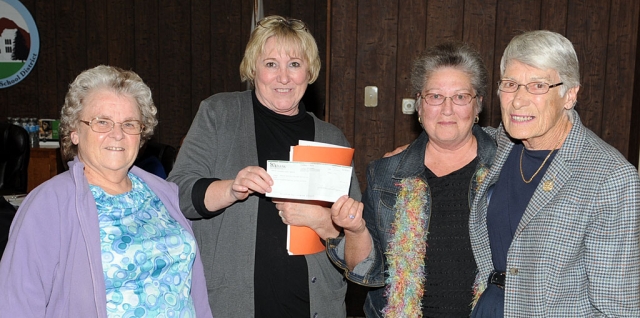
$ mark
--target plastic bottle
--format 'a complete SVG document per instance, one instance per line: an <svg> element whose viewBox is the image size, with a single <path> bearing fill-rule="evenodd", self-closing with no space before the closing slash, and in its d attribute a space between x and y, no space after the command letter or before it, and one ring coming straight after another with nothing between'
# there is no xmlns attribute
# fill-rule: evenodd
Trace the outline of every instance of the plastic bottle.
<svg viewBox="0 0 640 318"><path fill-rule="evenodd" d="M31 148L39 148L39 127L38 127L36 118L29 118L28 121L28 128L30 144Z"/></svg>

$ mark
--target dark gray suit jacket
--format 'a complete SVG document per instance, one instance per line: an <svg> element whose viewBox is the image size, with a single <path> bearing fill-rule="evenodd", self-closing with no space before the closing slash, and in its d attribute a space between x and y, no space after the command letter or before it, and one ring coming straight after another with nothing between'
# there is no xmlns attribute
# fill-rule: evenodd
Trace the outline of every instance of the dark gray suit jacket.
<svg viewBox="0 0 640 318"><path fill-rule="evenodd" d="M248 166L257 166L258 162L251 91L216 94L203 101L180 150L177 160L168 180L178 184L180 191L180 203L182 211L189 218L198 220L201 216L193 207L191 193L194 183L202 178L234 179L239 171ZM204 263L210 302L214 317L254 317L254 304L253 293L256 229L258 198L251 196L244 201L235 203L213 218L194 221L193 227ZM325 252L306 256L308 271L311 306L310 317L346 317L346 308L344 300L347 286L344 277L332 264ZM312 114L315 124L315 141L348 146L345 136L338 128L317 118ZM359 200L361 196L358 181L353 173L350 191L350 196Z"/></svg>
<svg viewBox="0 0 640 318"><path fill-rule="evenodd" d="M637 170L616 150L583 126L577 113L571 109L572 129L535 191L523 215L508 252L504 308L506 317L640 317L640 262L639 239L640 211L640 180ZM485 287L490 272L493 268L486 221L487 207L487 192L498 179L513 144L501 125L498 129L496 138L498 149L494 163L485 181L481 186L472 206L470 221L470 236L479 270L477 283L481 291Z"/></svg>

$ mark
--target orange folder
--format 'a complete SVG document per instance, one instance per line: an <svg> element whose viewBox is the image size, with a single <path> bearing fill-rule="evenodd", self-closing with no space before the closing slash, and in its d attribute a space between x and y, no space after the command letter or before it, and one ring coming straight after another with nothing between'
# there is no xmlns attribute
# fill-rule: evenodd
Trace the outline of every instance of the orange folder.
<svg viewBox="0 0 640 318"><path fill-rule="evenodd" d="M288 235L287 248L289 255L304 255L313 254L324 251L325 247L316 232L310 228L305 226L298 226L288 225Z"/></svg>
<svg viewBox="0 0 640 318"><path fill-rule="evenodd" d="M331 147L331 145L323 146L299 145L291 147L291 161L326 163L350 166L353 158L354 148L338 147ZM308 227L302 226L293 226L289 225L288 231L287 249L290 255L303 255L314 254L323 251L325 248L320 238L315 231ZM330 203L318 201L313 201L312 203L329 207Z"/></svg>
<svg viewBox="0 0 640 318"><path fill-rule="evenodd" d="M306 162L328 163L346 166L350 166L353 158L354 150L353 148L341 148L318 146L299 145L292 147L292 152L291 161Z"/></svg>

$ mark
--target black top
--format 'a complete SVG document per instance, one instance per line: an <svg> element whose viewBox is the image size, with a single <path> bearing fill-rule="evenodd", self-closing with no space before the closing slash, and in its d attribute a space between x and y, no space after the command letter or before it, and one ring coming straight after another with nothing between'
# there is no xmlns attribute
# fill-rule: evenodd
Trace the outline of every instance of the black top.
<svg viewBox="0 0 640 318"><path fill-rule="evenodd" d="M471 311L472 291L476 271L476 267L469 236L469 193L470 181L474 174L478 159L476 158L464 167L445 176L438 177L427 168L426 173L427 180L431 193L432 203L425 261L425 272L426 276L423 300L423 317L467 317Z"/></svg>
<svg viewBox="0 0 640 318"><path fill-rule="evenodd" d="M507 253L516 230L532 196L551 162L555 156L556 150L551 156L530 183L525 183L520 172L520 158L522 153L522 172L527 181L531 178L549 154L550 150L523 150L522 143L514 145L505 163L498 181L495 185L489 203L487 213L487 224L494 267L496 271L506 271Z"/></svg>
<svg viewBox="0 0 640 318"><path fill-rule="evenodd" d="M305 256L289 256L286 249L287 226L282 222L274 203L270 199L260 194L258 212L255 256L254 289L255 313L256 317L308 317L310 312L308 276L308 271ZM290 146L297 145L299 140L314 140L314 134L315 130L313 118L306 112L304 105L300 102L298 114L293 116L280 115L263 106L257 99L254 90L253 94L253 107L255 122L255 129L259 166L266 168L266 160L289 160Z"/></svg>

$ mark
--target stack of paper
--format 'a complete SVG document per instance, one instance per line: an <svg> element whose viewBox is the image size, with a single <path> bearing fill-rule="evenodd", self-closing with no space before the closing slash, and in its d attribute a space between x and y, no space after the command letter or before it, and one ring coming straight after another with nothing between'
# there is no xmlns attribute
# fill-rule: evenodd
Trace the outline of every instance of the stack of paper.
<svg viewBox="0 0 640 318"><path fill-rule="evenodd" d="M298 146L291 146L290 162L282 161L267 161L267 171L274 180L272 191L268 196L273 197L302 200L325 201L312 203L328 206L341 196L349 193L352 170L351 164L354 152L353 148L344 147L328 144L301 140ZM324 246L316 232L307 227L288 226L287 249L290 255L304 255L317 253L324 250Z"/></svg>

